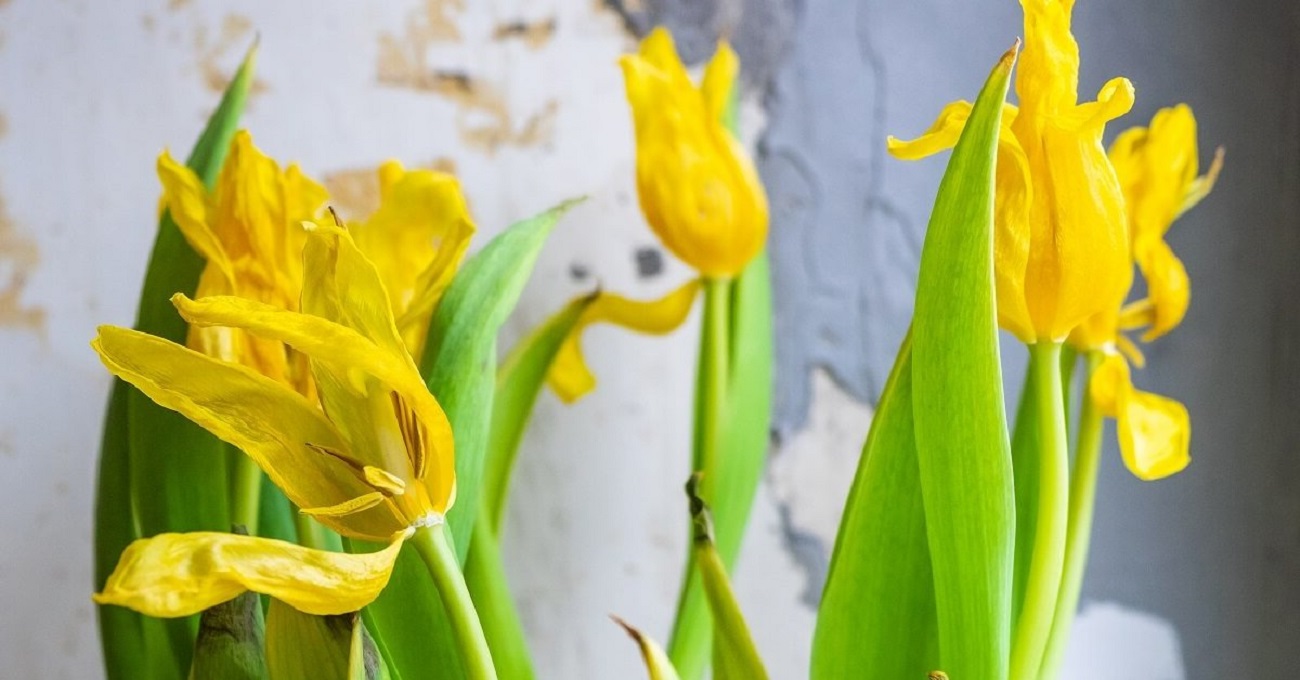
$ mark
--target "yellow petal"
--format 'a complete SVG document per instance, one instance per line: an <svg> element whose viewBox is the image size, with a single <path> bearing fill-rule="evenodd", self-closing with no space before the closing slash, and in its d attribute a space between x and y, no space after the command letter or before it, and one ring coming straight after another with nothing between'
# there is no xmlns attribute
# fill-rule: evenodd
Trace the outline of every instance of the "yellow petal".
<svg viewBox="0 0 1300 680"><path fill-rule="evenodd" d="M372 491L345 461L320 453L316 446L341 451L348 450L336 428L324 418L319 409L296 392L243 366L222 362L156 337L128 329L102 325L92 345L110 372L136 387L161 406L175 410L251 457L298 507L330 506ZM351 535L388 536L402 527L380 513L356 519L349 528L330 525Z"/></svg>
<svg viewBox="0 0 1300 680"><path fill-rule="evenodd" d="M1178 211L1179 216L1199 203L1203 198L1209 194L1216 182L1222 168L1225 151L1223 147L1218 147L1216 151L1209 170L1203 175L1192 181L1188 187Z"/></svg>
<svg viewBox="0 0 1300 680"><path fill-rule="evenodd" d="M1139 265L1147 282L1150 317L1148 321L1149 328L1142 338L1144 342L1149 342L1167 333L1180 324L1190 304L1190 281L1184 265L1164 240L1157 240L1145 251Z"/></svg>
<svg viewBox="0 0 1300 680"><path fill-rule="evenodd" d="M364 382L359 382L362 374L371 376L400 395L406 404L410 404L424 428L424 451L432 465L432 474L425 474L436 512L443 513L447 510L454 478L453 441L450 426L445 414L432 396L411 359L400 345L397 353L380 346L353 329L310 314L290 312L256 302L234 297L210 297L195 301L178 294L172 300L183 317L192 324L203 326L229 326L244 329L256 335L281 341L313 359L333 377L329 381L318 373L319 388L331 417L344 428L349 437L369 441L363 434L374 432L373 413L368 410L356 412L373 403L368 394L362 394L363 399L344 399L335 394L337 386L345 386L354 393L369 390ZM385 446L378 450L357 452L359 459L376 461L379 467L394 472L416 474L423 463L406 459L407 451L401 451L401 462L387 459ZM367 304L386 313L388 303L382 298ZM388 405L386 395L377 403ZM340 408L330 408L330 403L339 404Z"/></svg>
<svg viewBox="0 0 1300 680"><path fill-rule="evenodd" d="M1025 45L1020 55L1017 71L1016 90L1022 109L1030 111L1031 116L1051 115L1074 106L1077 101L1079 58L1078 46L1071 33L1071 13L1074 0L1021 0L1024 16Z"/></svg>
<svg viewBox="0 0 1300 680"><path fill-rule="evenodd" d="M1106 353L1102 362L1093 373L1089 383L1089 395L1101 412L1109 417L1115 418L1119 411L1119 404L1123 393L1132 389L1129 368L1123 357L1114 353Z"/></svg>
<svg viewBox="0 0 1300 680"><path fill-rule="evenodd" d="M163 187L163 200L182 234L191 246L223 280L233 290L235 277L230 260L223 246L208 224L208 194L201 181L193 171L173 159L165 150L158 158L157 171Z"/></svg>
<svg viewBox="0 0 1300 680"><path fill-rule="evenodd" d="M1121 453L1129 470L1141 479L1149 481L1169 476L1183 470L1189 463L1190 421L1186 408L1177 401L1158 395L1131 389L1123 401L1117 422Z"/></svg>
<svg viewBox="0 0 1300 680"><path fill-rule="evenodd" d="M1144 480L1154 480L1171 475L1185 468L1189 463L1190 422L1186 408L1178 402L1162 396L1136 390L1133 386L1127 364L1120 355L1108 353L1090 381L1090 395L1099 409L1106 415L1116 419L1121 453L1126 465L1132 473Z"/></svg>
<svg viewBox="0 0 1300 680"><path fill-rule="evenodd" d="M405 535L398 535L392 544L378 553L350 554L314 550L283 541L213 532L178 533L171 533L137 540L127 547L101 593L94 595L95 602L127 607L153 617L178 617L197 613L248 591L269 595L307 613L319 615L340 614L358 610L373 601L386 586Z"/></svg>
<svg viewBox="0 0 1300 680"><path fill-rule="evenodd" d="M717 46L715 53L706 67L700 89L703 97L707 114L717 120L721 120L729 105L736 77L740 68L739 60L735 52L726 41L720 41Z"/></svg>
<svg viewBox="0 0 1300 680"><path fill-rule="evenodd" d="M548 384L562 400L571 404L595 388L596 380L586 363L581 348L581 335L587 326L600 322L610 323L638 332L650 334L666 334L680 326L688 316L699 288L700 280L692 280L660 299L649 301L637 301L615 294L602 292L591 302L558 352L547 375Z"/></svg>

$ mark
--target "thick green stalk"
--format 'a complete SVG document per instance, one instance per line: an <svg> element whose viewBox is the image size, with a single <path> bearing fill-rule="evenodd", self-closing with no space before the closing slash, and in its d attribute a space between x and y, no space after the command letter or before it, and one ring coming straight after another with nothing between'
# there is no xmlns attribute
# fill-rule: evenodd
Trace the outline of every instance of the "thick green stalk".
<svg viewBox="0 0 1300 680"><path fill-rule="evenodd" d="M314 549L338 552L343 552L342 540L339 535L310 517L310 516L294 509L294 522L298 537L299 544Z"/></svg>
<svg viewBox="0 0 1300 680"><path fill-rule="evenodd" d="M535 678L521 621L515 609L504 569L497 537L493 535L490 523L481 519L472 528L472 544L465 566L465 577L474 605L479 612L485 636L494 662L502 677L512 680L531 680Z"/></svg>
<svg viewBox="0 0 1300 680"><path fill-rule="evenodd" d="M706 279L696 397L695 434L692 469L703 474L701 495L710 503L716 503L715 492L717 486L716 473L724 428L729 368L731 279ZM711 657L712 622L693 552L689 553L668 653L682 680L694 680L702 677Z"/></svg>
<svg viewBox="0 0 1300 680"><path fill-rule="evenodd" d="M258 535L260 504L262 489L262 472L256 463L248 456L239 451L234 451L234 475L232 481L232 525L245 527L249 535Z"/></svg>
<svg viewBox="0 0 1300 680"><path fill-rule="evenodd" d="M1038 425L1038 508L1031 562L1025 586L1023 606L1015 627L1011 659L1011 680L1036 680L1053 620L1065 557L1069 494L1069 456L1065 422L1066 418L1061 376L1061 342L1040 342L1029 347L1032 373L1035 377L1036 416Z"/></svg>
<svg viewBox="0 0 1300 680"><path fill-rule="evenodd" d="M1071 481L1068 527L1064 571L1049 639L1039 675L1039 680L1050 680L1058 674L1078 604L1089 549L1095 502L1102 433L1103 415L1088 394L1090 378L1102 360L1101 352L1088 352L1083 384L1084 392L1080 414L1077 447Z"/></svg>
<svg viewBox="0 0 1300 680"><path fill-rule="evenodd" d="M420 527L410 539L425 564L440 595L457 644L467 677L471 680L496 680L497 675L483 629L464 579L456 552L449 539L448 530L445 525Z"/></svg>

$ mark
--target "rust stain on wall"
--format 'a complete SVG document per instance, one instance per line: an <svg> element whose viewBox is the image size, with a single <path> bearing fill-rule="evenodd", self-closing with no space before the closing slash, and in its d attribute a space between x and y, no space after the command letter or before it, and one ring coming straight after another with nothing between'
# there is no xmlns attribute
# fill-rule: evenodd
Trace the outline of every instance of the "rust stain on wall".
<svg viewBox="0 0 1300 680"><path fill-rule="evenodd" d="M211 38L207 26L200 26L195 29L193 43L201 75L206 86L211 90L218 93L224 92L232 76L221 67L220 63L234 51L242 51L251 43L254 33L253 22L245 16L229 13L223 20L220 30L215 39ZM255 78L250 90L250 98L268 90L266 82L260 78Z"/></svg>
<svg viewBox="0 0 1300 680"><path fill-rule="evenodd" d="M493 32L493 39L497 41L504 41L514 39L522 40L531 49L539 49L550 41L554 36L557 26L555 17L544 20L530 22L522 20L500 23L496 26Z"/></svg>
<svg viewBox="0 0 1300 680"><path fill-rule="evenodd" d="M552 139L554 132L554 121L559 103L552 99L539 111L531 115L521 123L517 124L508 107L504 94L497 87L461 71L430 71L421 89L454 102L458 107L457 127L460 137L467 145L491 154L505 146L528 147L546 143Z"/></svg>
<svg viewBox="0 0 1300 680"><path fill-rule="evenodd" d="M45 324L45 310L37 306L25 306L22 299L29 275L33 272L39 260L39 252L34 241L19 232L14 222L7 212L4 199L0 196L0 327L13 327L35 331L43 331Z"/></svg>
<svg viewBox="0 0 1300 680"><path fill-rule="evenodd" d="M464 9L464 0L427 0L421 8L414 10L408 15L404 31L400 34L385 32L379 36L379 53L378 76L379 82L390 85L420 90L426 89L424 83L428 69L425 65L427 50L436 42L458 42L462 37L454 18L454 14Z"/></svg>

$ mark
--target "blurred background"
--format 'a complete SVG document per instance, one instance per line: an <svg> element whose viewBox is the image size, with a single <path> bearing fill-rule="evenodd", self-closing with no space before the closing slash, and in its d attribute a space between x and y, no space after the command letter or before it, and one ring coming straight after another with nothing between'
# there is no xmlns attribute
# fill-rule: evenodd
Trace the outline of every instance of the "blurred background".
<svg viewBox="0 0 1300 680"><path fill-rule="evenodd" d="M754 146L773 206L771 244L776 305L778 402L769 466L736 575L737 589L774 678L805 678L815 607L840 511L877 395L909 317L917 254L944 158L905 164L884 155L885 134L916 135L950 99L974 97L993 60L1023 31L1015 0L543 0L257 3L228 0L0 0L0 582L0 654L7 677L92 678L101 676L91 592L91 519L96 453L109 380L87 345L98 323L130 325L157 219L157 152L186 153L246 47L260 34L258 80L245 123L262 149L325 182L343 214L364 215L378 201L374 167L389 157L459 175L481 231L477 242L567 196L590 196L557 230L503 339L504 348L572 296L601 285L644 298L667 292L690 274L657 244L636 209L631 124L615 59L656 23L672 27L685 58L699 64L720 34L731 37L745 64L743 129ZM1193 418L1192 466L1171 480L1143 484L1126 472L1108 436L1090 567L1066 676L1075 680L1196 680L1287 677L1300 641L1300 203L1300 12L1287 0L1079 0L1074 21L1083 56L1081 94L1089 98L1109 76L1126 75L1138 86L1137 106L1108 132L1145 123L1157 108L1187 101L1200 119L1203 164L1217 144L1228 149L1225 171L1213 195L1178 223L1169 238L1193 280L1193 303L1183 328L1150 348L1138 385L1185 401ZM509 570L542 678L634 678L642 675L635 648L605 616L614 612L661 638L667 637L685 545L682 482L686 478L697 326L695 320L671 337L647 338L597 326L585 338L600 388L573 408L544 395L523 449L504 541ZM1006 343L1009 399L1018 394L1024 356Z"/></svg>

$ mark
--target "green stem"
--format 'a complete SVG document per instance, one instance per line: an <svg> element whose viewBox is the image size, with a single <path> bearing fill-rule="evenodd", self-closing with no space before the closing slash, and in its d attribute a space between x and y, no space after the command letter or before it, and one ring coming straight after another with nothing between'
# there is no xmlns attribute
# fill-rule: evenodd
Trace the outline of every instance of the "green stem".
<svg viewBox="0 0 1300 680"><path fill-rule="evenodd" d="M420 527L410 539L426 565L441 598L459 648L461 658L468 680L496 680L497 675L481 623L462 574L459 561L445 525Z"/></svg>
<svg viewBox="0 0 1300 680"><path fill-rule="evenodd" d="M717 487L716 473L721 445L729 372L731 313L730 307L732 283L731 279L706 279L704 306L695 407L695 439L691 469L703 473L701 494L708 503L718 503L714 492ZM711 657L712 622L696 565L694 551L689 551L668 653L682 680L695 680L702 677Z"/></svg>
<svg viewBox="0 0 1300 680"><path fill-rule="evenodd" d="M1011 656L1011 680L1036 680L1052 624L1064 563L1068 519L1069 483L1069 456L1065 422L1066 418L1061 377L1061 342L1040 342L1029 347L1031 367L1036 383L1035 415L1038 425L1038 508L1031 562L1025 588L1023 607L1016 623Z"/></svg>
<svg viewBox="0 0 1300 680"><path fill-rule="evenodd" d="M522 625L513 603L497 539L488 523L481 518L473 525L471 545L464 569L465 578L475 607L479 613L492 658L502 677L518 680L531 680L535 677Z"/></svg>
<svg viewBox="0 0 1300 680"><path fill-rule="evenodd" d="M232 511L232 524L245 527L250 535L258 535L259 516L262 485L262 471L252 459L241 451L237 451L234 464Z"/></svg>
<svg viewBox="0 0 1300 680"><path fill-rule="evenodd" d="M342 541L338 535L304 513L295 511L294 516L295 527L297 531L299 544L313 549L339 552L343 551Z"/></svg>
<svg viewBox="0 0 1300 680"><path fill-rule="evenodd" d="M1102 435L1103 415L1089 396L1087 390L1092 375L1102 360L1101 352L1093 351L1088 353L1075 459L1071 482L1068 528L1064 572L1050 635L1039 676L1040 680L1050 680L1058 674L1078 604L1088 555L1094 511Z"/></svg>

